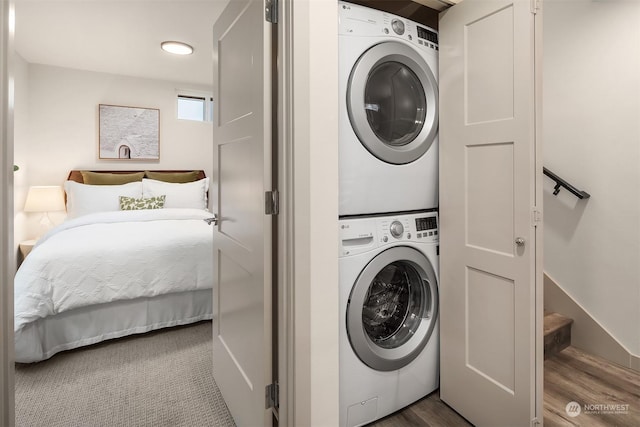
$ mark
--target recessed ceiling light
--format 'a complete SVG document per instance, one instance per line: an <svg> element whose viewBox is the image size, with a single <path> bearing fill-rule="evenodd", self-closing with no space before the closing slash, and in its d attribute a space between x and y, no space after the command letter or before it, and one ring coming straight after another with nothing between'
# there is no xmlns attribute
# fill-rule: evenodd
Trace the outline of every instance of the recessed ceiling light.
<svg viewBox="0 0 640 427"><path fill-rule="evenodd" d="M161 47L164 51L175 54L182 55L188 55L193 53L193 47L185 43L176 41L166 41L161 43Z"/></svg>

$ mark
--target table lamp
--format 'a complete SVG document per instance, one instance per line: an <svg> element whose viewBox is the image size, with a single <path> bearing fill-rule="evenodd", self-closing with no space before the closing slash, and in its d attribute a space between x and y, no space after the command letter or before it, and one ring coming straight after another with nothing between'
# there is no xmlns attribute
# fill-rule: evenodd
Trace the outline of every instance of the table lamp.
<svg viewBox="0 0 640 427"><path fill-rule="evenodd" d="M43 214L40 223L45 229L50 228L53 224L50 219L48 213L55 211L65 211L65 206L62 189L60 186L31 186L28 192L24 208L24 212L42 212Z"/></svg>

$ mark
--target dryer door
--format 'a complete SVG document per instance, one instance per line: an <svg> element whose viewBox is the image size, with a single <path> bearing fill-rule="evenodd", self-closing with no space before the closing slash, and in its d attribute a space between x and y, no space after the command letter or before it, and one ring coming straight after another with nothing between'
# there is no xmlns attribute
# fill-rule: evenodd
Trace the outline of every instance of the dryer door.
<svg viewBox="0 0 640 427"><path fill-rule="evenodd" d="M417 160L429 149L437 134L438 122L438 92L436 79L423 57L416 50L405 44L391 41L378 44L367 50L357 61L350 75L347 91L347 108L351 125L362 144L375 156L381 160L393 164L406 164Z"/></svg>
<svg viewBox="0 0 640 427"><path fill-rule="evenodd" d="M409 247L399 246L384 251L374 258L362 271L352 289L346 315L347 331L352 348L358 357L372 369L383 371L397 370L408 364L418 356L432 335L437 320L438 310L438 294L437 281L433 267L427 258L417 250Z"/></svg>

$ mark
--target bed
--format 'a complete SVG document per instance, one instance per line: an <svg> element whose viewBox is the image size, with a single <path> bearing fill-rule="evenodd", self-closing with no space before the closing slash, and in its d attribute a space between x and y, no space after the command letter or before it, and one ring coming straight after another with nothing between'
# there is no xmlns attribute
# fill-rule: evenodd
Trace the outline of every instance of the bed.
<svg viewBox="0 0 640 427"><path fill-rule="evenodd" d="M204 220L212 215L207 210L208 179L202 171L71 171L65 185L67 219L40 238L17 272L15 278L15 356L18 363L30 363L47 359L59 352L111 339L168 327L212 319L212 231Z"/></svg>

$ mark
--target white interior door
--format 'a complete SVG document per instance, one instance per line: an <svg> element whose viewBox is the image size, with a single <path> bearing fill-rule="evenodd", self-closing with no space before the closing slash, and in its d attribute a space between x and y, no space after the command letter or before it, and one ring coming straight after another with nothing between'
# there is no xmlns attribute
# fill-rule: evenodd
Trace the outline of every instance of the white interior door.
<svg viewBox="0 0 640 427"><path fill-rule="evenodd" d="M16 264L14 255L13 234L13 152L13 78L10 78L10 62L13 54L14 20L14 1L2 1L0 5L0 214L2 218L0 222L0 426L14 426L14 361L13 306L14 302L13 289L13 279Z"/></svg>
<svg viewBox="0 0 640 427"><path fill-rule="evenodd" d="M441 323L441 398L476 426L527 426L535 424L535 417L541 418L542 374L541 327L542 307L538 292L541 287L540 232L536 212L541 210L538 183L542 167L537 163L539 146L536 142L536 92L539 88L535 62L536 18L529 0L466 0L442 13L440 19L440 113Z"/></svg>
<svg viewBox="0 0 640 427"><path fill-rule="evenodd" d="M214 377L238 426L271 425L271 412L265 409L265 386L271 382L272 344L271 318L272 242L272 217L265 214L265 191L272 190L271 61L271 24L266 22L263 1L232 0L214 26L214 92L215 96L214 141L214 174L211 193L218 222L214 229L214 311L213 330Z"/></svg>

